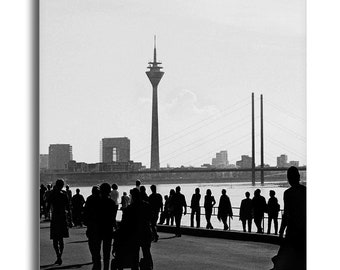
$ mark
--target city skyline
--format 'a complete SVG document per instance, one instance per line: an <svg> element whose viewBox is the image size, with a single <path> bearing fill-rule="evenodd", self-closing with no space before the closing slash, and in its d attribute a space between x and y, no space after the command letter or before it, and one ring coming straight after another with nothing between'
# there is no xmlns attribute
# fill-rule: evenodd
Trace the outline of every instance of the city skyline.
<svg viewBox="0 0 340 270"><path fill-rule="evenodd" d="M255 91L256 141L256 164L259 164L259 95L264 94L265 163L273 164L279 154L286 153L294 160L300 160L301 164L306 164L306 150L305 131L306 127L304 5L302 1L295 3L271 3L267 1L249 2L245 5L216 1L213 5L201 0L198 4L175 2L163 5L155 2L141 4L131 1L112 3L105 1L100 5L92 6L89 1L80 2L44 1L41 6L41 69L40 152L47 148L49 143L68 143L73 145L75 161L96 162L98 155L97 142L103 137L129 137L133 142L131 146L131 158L150 167L151 94L148 80L144 75L146 61L151 60L153 36L157 34L157 47L159 60L165 65L167 74L162 81L159 93L159 117L160 161L161 167L186 165L199 166L210 161L213 154L230 145L228 152L231 163L235 163L241 155L251 155L251 115L250 94ZM154 5L154 10L149 9L149 5Z"/></svg>

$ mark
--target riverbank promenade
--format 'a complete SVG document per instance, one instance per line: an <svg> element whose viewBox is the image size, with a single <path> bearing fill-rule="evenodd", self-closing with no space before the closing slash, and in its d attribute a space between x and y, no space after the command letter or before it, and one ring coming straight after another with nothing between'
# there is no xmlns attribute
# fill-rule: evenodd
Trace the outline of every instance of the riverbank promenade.
<svg viewBox="0 0 340 270"><path fill-rule="evenodd" d="M193 269L198 270L206 270L210 269L219 270L226 269L263 270L272 268L271 258L277 253L279 246L275 244L249 241L245 241L185 235L181 237L176 237L171 233L159 232L160 237L158 243L152 243L152 252L155 270L189 270ZM49 222L44 222L40 224L40 269L75 269L88 270L92 269L92 265L91 256L88 247L87 239L85 234L86 228L70 228L70 237L65 239L65 246L62 265L53 264L56 259L51 240L49 238Z"/></svg>

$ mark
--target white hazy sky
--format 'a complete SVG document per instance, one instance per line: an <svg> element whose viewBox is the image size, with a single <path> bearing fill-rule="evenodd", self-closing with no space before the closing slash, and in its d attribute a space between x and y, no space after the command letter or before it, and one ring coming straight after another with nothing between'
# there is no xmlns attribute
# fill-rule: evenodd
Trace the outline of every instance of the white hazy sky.
<svg viewBox="0 0 340 270"><path fill-rule="evenodd" d="M157 35L157 48L158 58L163 64L165 74L159 85L159 114L160 160L161 166L200 165L204 163L210 163L216 152L227 149L230 163L235 163L243 153L251 156L251 92L255 92L256 120L256 164L260 159L260 123L259 119L260 93L264 95L265 162L276 166L276 157L284 153L288 155L288 160L299 160L301 164L306 164L306 67L305 0L257 0L175 1L99 0L45 0L40 2L40 153L48 153L49 143L70 143L73 147L73 156L76 161L99 162L99 141L105 137L129 137L131 141L131 159L150 166L151 125L151 85L145 73L148 61L152 60L153 48L153 35Z"/></svg>

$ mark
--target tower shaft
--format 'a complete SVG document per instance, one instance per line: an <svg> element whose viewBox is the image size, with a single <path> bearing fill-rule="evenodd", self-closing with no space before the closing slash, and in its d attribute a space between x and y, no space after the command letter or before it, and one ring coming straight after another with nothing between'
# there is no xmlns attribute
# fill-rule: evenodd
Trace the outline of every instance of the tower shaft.
<svg viewBox="0 0 340 270"><path fill-rule="evenodd" d="M148 70L146 73L152 85L153 92L152 95L152 114L151 137L151 158L150 169L159 170L160 166L159 155L159 139L158 116L158 85L161 79L164 74L161 70L160 62L157 62L156 45L156 39L154 42L154 53L153 62L149 62Z"/></svg>

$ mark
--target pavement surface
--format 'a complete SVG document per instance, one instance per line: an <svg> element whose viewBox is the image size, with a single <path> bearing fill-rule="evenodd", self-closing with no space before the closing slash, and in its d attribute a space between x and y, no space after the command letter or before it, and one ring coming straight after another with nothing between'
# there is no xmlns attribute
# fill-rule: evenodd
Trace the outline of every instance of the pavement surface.
<svg viewBox="0 0 340 270"><path fill-rule="evenodd" d="M153 258L155 270L176 270L182 269L189 270L193 269L198 270L208 270L212 269L216 270L225 269L264 270L271 269L273 265L271 259L277 252L280 246L272 244L256 242L251 242L225 239L211 238L183 235L179 238L169 233L159 233L160 237L158 243L152 243L151 251ZM65 245L62 265L54 265L56 258L52 245L52 240L49 239L49 222L40 223L40 269L76 269L87 270L92 269L92 262L85 233L86 228L70 228L70 238L64 239Z"/></svg>

